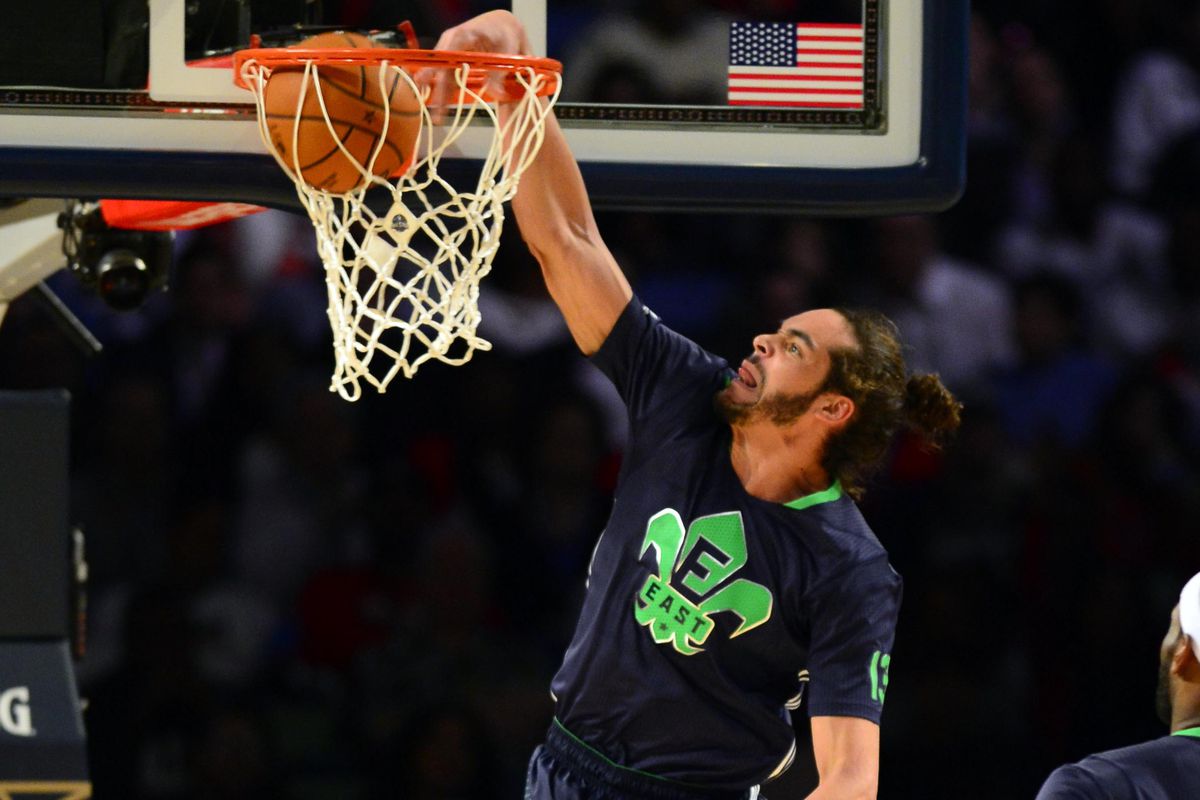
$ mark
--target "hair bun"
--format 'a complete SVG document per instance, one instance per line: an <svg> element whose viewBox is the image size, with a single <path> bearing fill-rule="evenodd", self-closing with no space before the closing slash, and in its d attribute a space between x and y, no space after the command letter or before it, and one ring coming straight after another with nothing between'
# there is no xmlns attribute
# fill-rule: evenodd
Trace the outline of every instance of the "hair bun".
<svg viewBox="0 0 1200 800"><path fill-rule="evenodd" d="M936 374L921 374L910 377L907 382L904 409L906 421L909 427L919 432L935 444L941 442L958 428L961 421L962 404L955 399Z"/></svg>

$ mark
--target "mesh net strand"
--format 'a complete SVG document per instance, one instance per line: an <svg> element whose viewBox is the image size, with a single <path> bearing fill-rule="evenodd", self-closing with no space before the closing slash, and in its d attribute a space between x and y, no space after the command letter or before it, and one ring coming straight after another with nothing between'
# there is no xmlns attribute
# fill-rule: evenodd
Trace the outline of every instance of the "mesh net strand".
<svg viewBox="0 0 1200 800"><path fill-rule="evenodd" d="M507 80L509 94L519 87L504 114L483 96L484 87L470 89L470 64L443 68L452 73L458 101L445 111L441 125L434 125L428 105L429 87L420 87L405 68L385 62L378 68L379 97L387 97L386 82L397 73L421 101L416 153L409 168L397 178L374 176L372 168L386 140L393 110L385 102L383 130L365 164L358 161L336 134L323 98L318 62L306 61L292 132L291 163L287 163L274 145L265 123L264 92L269 71L251 59L242 66L242 77L255 96L262 141L295 183L298 197L312 220L324 269L335 360L330 389L350 402L361 398L363 381L382 393L399 373L409 379L430 358L456 366L467 362L477 350L490 350L491 344L476 334L480 321L478 302L480 280L490 271L505 221L504 204L514 196L520 177L536 155L544 136L546 118L556 100L562 82L527 67L516 67ZM348 194L333 194L306 183L299 165L299 120L309 94L314 92L331 137L345 157L358 168L364 181ZM470 126L480 123L491 127L490 147L474 186L457 189L439 174L441 159ZM556 85L547 93L545 81L554 80Z"/></svg>

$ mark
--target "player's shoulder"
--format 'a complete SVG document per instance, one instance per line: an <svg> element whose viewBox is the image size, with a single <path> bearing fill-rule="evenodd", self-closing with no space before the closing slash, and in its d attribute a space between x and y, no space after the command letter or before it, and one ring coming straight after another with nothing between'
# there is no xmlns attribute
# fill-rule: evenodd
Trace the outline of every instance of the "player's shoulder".
<svg viewBox="0 0 1200 800"><path fill-rule="evenodd" d="M1200 790L1200 743L1181 737L1164 736L1156 739L1089 755L1077 762L1061 766L1051 773L1038 795L1038 800L1122 800L1126 798L1172 798L1181 790L1192 792Z"/></svg>
<svg viewBox="0 0 1200 800"><path fill-rule="evenodd" d="M1110 796L1105 786L1112 786L1111 781L1104 781L1086 765L1085 761L1063 765L1052 771L1043 784L1035 800L1101 800Z"/></svg>
<svg viewBox="0 0 1200 800"><path fill-rule="evenodd" d="M635 294L631 298L600 346L590 357L592 362L605 371L638 364L651 375L656 383L669 382L680 375L686 383L697 372L712 380L720 373L727 370L726 362L705 350L695 342L669 327Z"/></svg>
<svg viewBox="0 0 1200 800"><path fill-rule="evenodd" d="M610 334L622 334L636 338L642 337L658 346L678 349L691 358L708 361L720 361L694 341L675 330L663 321L659 315L634 294Z"/></svg>
<svg viewBox="0 0 1200 800"><path fill-rule="evenodd" d="M824 557L848 566L858 563L868 563L887 556L886 550L865 519L856 503L838 489L838 497L830 501L799 510L795 517L806 530L812 545Z"/></svg>
<svg viewBox="0 0 1200 800"><path fill-rule="evenodd" d="M802 546L808 553L814 573L812 586L815 590L835 584L844 588L859 583L876 587L893 583L898 589L902 581L890 564L887 551L864 518L855 502L848 497L840 497L835 501L810 508L794 516L800 525L797 534L802 540Z"/></svg>
<svg viewBox="0 0 1200 800"><path fill-rule="evenodd" d="M1181 757L1195 760L1195 765L1200 765L1200 742L1190 737L1164 736L1136 744L1097 753L1084 759L1079 764L1111 764L1121 766L1134 766L1150 764L1160 761L1174 761Z"/></svg>

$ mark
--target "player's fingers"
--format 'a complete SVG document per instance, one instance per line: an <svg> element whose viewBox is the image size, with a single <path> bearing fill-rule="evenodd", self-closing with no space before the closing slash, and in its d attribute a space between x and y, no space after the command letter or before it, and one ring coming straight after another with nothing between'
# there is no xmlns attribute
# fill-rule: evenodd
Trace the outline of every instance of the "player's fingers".
<svg viewBox="0 0 1200 800"><path fill-rule="evenodd" d="M459 49L454 46L455 39L459 36L458 28L454 27L446 30L442 33L434 47L435 50Z"/></svg>
<svg viewBox="0 0 1200 800"><path fill-rule="evenodd" d="M450 64L443 67L432 68L433 76L430 83L430 97L427 101L435 122L441 122L451 106L461 106L469 101L463 95L462 87L458 81L458 74L465 68L460 64Z"/></svg>
<svg viewBox="0 0 1200 800"><path fill-rule="evenodd" d="M517 54L520 50L521 39L519 25L509 12L494 12L486 13L444 31L434 49L471 51L504 54Z"/></svg>
<svg viewBox="0 0 1200 800"><path fill-rule="evenodd" d="M445 116L448 106L462 102L461 94L455 76L460 65L450 65L430 70L429 82L430 90L429 102L434 121L439 124ZM445 30L434 47L438 50L471 51L487 51L487 43L481 32L472 27L472 20L464 24Z"/></svg>
<svg viewBox="0 0 1200 800"><path fill-rule="evenodd" d="M495 44L486 33L467 23L444 31L433 49L440 50L472 51L481 52L494 52Z"/></svg>
<svg viewBox="0 0 1200 800"><path fill-rule="evenodd" d="M493 11L481 15L444 31L434 49L505 54L515 54L521 51L520 26L509 12ZM430 103L436 110L436 117L439 121L447 105L464 103L463 90L455 74L463 67L457 66L452 69L437 70L439 74L430 81L431 90ZM491 71L479 81L463 81L491 100L501 100L505 95L505 83L507 76L503 71Z"/></svg>
<svg viewBox="0 0 1200 800"><path fill-rule="evenodd" d="M429 109L434 124L440 124L445 116L446 108L451 102L454 89L453 67L445 66L427 66L414 72L414 81L424 94L426 105ZM448 30L439 40L435 49L441 50L454 49L445 45L454 43L458 39Z"/></svg>
<svg viewBox="0 0 1200 800"><path fill-rule="evenodd" d="M456 77L456 73L460 68L458 64L450 64L437 70L438 74L435 86L435 101L441 114L445 114L450 106L462 104L462 100Z"/></svg>
<svg viewBox="0 0 1200 800"><path fill-rule="evenodd" d="M509 74L502 70L489 70L486 75L484 87L484 96L495 102L503 102L507 97L506 80Z"/></svg>
<svg viewBox="0 0 1200 800"><path fill-rule="evenodd" d="M421 99L422 103L425 107L430 109L431 113L434 111L430 101L432 94L433 70L427 67L412 69L409 74L416 91L417 97ZM434 122L438 122L435 118Z"/></svg>

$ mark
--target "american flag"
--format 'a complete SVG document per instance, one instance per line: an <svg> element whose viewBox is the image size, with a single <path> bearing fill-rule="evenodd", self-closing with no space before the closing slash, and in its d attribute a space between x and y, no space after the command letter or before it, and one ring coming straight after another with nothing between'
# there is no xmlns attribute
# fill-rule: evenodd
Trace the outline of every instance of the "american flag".
<svg viewBox="0 0 1200 800"><path fill-rule="evenodd" d="M733 22L730 31L729 92L729 105L862 109L864 64L863 25L853 24Z"/></svg>

